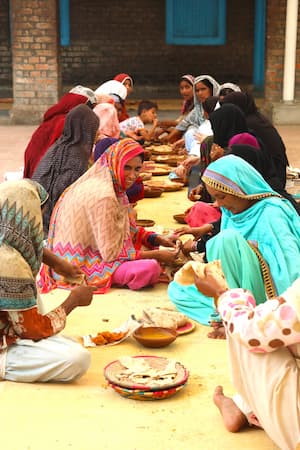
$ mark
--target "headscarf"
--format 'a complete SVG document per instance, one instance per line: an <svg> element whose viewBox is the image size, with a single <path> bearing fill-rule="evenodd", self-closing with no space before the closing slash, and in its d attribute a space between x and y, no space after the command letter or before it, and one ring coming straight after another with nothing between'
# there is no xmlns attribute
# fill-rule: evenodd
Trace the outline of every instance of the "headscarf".
<svg viewBox="0 0 300 450"><path fill-rule="evenodd" d="M218 94L217 94L219 97L222 91L223 90L231 90L233 92L241 92L241 90L239 86L235 84L230 82L228 82L221 84L219 87Z"/></svg>
<svg viewBox="0 0 300 450"><path fill-rule="evenodd" d="M248 132L248 129L245 117L242 111L235 105L230 104L226 104L221 106L220 108L214 111L209 115L209 119L211 123L212 128L214 137L214 142L223 148L228 146L229 140L235 135L241 133Z"/></svg>
<svg viewBox="0 0 300 450"><path fill-rule="evenodd" d="M125 73L121 73L119 74L118 74L114 77L114 81L115 80L122 83L124 86L124 84L126 80L130 80L131 84L131 87L133 87L134 83L132 77L129 75Z"/></svg>
<svg viewBox="0 0 300 450"><path fill-rule="evenodd" d="M273 191L256 169L241 158L233 155L227 155L211 163L203 173L202 179L205 184L219 191L236 196L237 197L251 200L274 196L281 197L277 192Z"/></svg>
<svg viewBox="0 0 300 450"><path fill-rule="evenodd" d="M274 164L270 156L264 149L256 148L252 146L246 145L237 144L231 146L228 154L236 155L246 161L250 164L262 175L265 180L271 187L275 191L282 196L289 200L299 215L300 213L300 205L293 199L292 195L288 193L282 185L281 181L277 174Z"/></svg>
<svg viewBox="0 0 300 450"><path fill-rule="evenodd" d="M105 94L109 95L113 94L119 96L123 101L126 99L127 95L127 90L125 86L120 82L115 80L110 80L102 84L95 90L95 94L98 96L99 95Z"/></svg>
<svg viewBox="0 0 300 450"><path fill-rule="evenodd" d="M223 100L222 99L222 104L229 103L235 104L235 105L239 106L246 116L250 114L258 112L257 111L257 107L254 100L253 96L250 93L246 92L232 92L225 96Z"/></svg>
<svg viewBox="0 0 300 450"><path fill-rule="evenodd" d="M68 93L61 97L58 103L49 108L44 114L43 121L35 131L32 136L25 150L24 159L24 170L23 174L24 178L31 178L40 160L53 143L61 136L64 125L66 114L78 105L87 103L87 96L73 93Z"/></svg>
<svg viewBox="0 0 300 450"><path fill-rule="evenodd" d="M55 207L52 215L48 238L48 246L56 255L67 259L79 265L88 277L90 283L100 288L103 294L110 287L112 275L123 261L136 259L136 250L134 245L132 229L136 225L130 221L129 206L124 184L124 166L131 159L139 155L143 155L144 150L135 140L127 138L117 142L107 149L91 168L62 194ZM63 285L63 281L56 275L51 276L51 271L46 266L43 275L42 284L44 289L53 287L53 284Z"/></svg>
<svg viewBox="0 0 300 450"><path fill-rule="evenodd" d="M259 200L247 209L235 215L225 208L221 207L222 212L221 225L221 234L209 241L208 251L214 240L222 238L224 230L237 230L247 241L251 241L258 249L262 257L269 267L276 290L280 295L296 279L300 276L300 267L297 263L300 259L300 219L295 210L287 200L283 198L268 185L261 175L252 166L242 159L233 155L228 155L217 160L209 165L202 178L205 184L219 191L249 200Z"/></svg>
<svg viewBox="0 0 300 450"><path fill-rule="evenodd" d="M203 82L205 80L209 82L212 87L211 97L212 96L216 96L219 88L219 83L212 77L208 75L203 75L195 77L194 82L193 88L194 90L194 101L195 109L197 110L198 114L199 115L203 116L203 108L202 103L200 103L196 94L195 90L196 86L199 82Z"/></svg>
<svg viewBox="0 0 300 450"><path fill-rule="evenodd" d="M99 126L99 120L95 113L86 105L79 105L71 110L67 115L62 136L48 151L40 162L32 177L36 181L40 183L46 190L49 194L49 199L47 203L43 214L44 222L44 229L47 233L52 210L59 197L66 188L80 177L87 169L97 130Z"/></svg>
<svg viewBox="0 0 300 450"><path fill-rule="evenodd" d="M181 114L185 115L191 111L194 107L194 98L192 98L192 99L184 101L181 110ZM180 81L184 80L188 82L191 86L193 86L195 77L193 75L189 74L186 74L180 77Z"/></svg>
<svg viewBox="0 0 300 450"><path fill-rule="evenodd" d="M0 295L0 310L22 310L31 308L36 305L36 298L37 294L35 282L35 278L38 273L42 261L43 247L43 234L41 206L47 201L48 195L44 188L37 183L27 179L15 181L8 181L0 184L0 282L1 286Z"/></svg>
<svg viewBox="0 0 300 450"><path fill-rule="evenodd" d="M230 147L234 145L245 145L253 147L260 150L260 146L258 140L251 134L247 132L244 133L240 133L235 135L229 140L228 145Z"/></svg>
<svg viewBox="0 0 300 450"><path fill-rule="evenodd" d="M119 140L120 139L115 138L111 137L113 138L103 138L98 141L95 146L93 154L94 160L94 162L96 162L108 148Z"/></svg>
<svg viewBox="0 0 300 450"><path fill-rule="evenodd" d="M77 86L73 88L68 92L73 93L83 95L87 97L91 104L92 105L97 104L97 98L95 93L90 88L79 85L77 85Z"/></svg>
<svg viewBox="0 0 300 450"><path fill-rule="evenodd" d="M133 185L125 191L127 195L130 203L134 203L144 198L144 185L141 177L138 177ZM94 161L96 162L107 149L119 140L115 138L104 138L97 142L94 151Z"/></svg>
<svg viewBox="0 0 300 450"><path fill-rule="evenodd" d="M121 140L114 144L102 155L102 160L105 156L111 174L116 194L121 191L123 192L126 190L124 172L124 168L127 162L136 156L141 155L143 160L144 150L135 140L128 138Z"/></svg>
<svg viewBox="0 0 300 450"><path fill-rule="evenodd" d="M252 95L247 92L234 92L224 97L221 104L230 103L239 106L246 116L246 119L249 130L253 131L258 138L260 138L267 151L271 155L276 167L279 178L282 180L282 184L285 185L286 181L286 167L288 163L285 146L277 130L269 120L269 119L259 112Z"/></svg>
<svg viewBox="0 0 300 450"><path fill-rule="evenodd" d="M211 84L212 88L211 95L216 95L218 90L219 85L217 81L212 77L208 75L202 75L195 78L193 87L194 93L194 107L192 111L183 119L181 121L176 127L180 131L184 132L191 126L198 127L205 121L204 112L202 104L198 99L195 92L195 87L197 83L202 82L206 80Z"/></svg>
<svg viewBox="0 0 300 450"><path fill-rule="evenodd" d="M99 134L100 132L99 139L107 137L119 138L120 132L120 128L119 124L118 115L116 109L112 104L108 103L101 103L97 105L93 108L94 113L98 116L99 120Z"/></svg>

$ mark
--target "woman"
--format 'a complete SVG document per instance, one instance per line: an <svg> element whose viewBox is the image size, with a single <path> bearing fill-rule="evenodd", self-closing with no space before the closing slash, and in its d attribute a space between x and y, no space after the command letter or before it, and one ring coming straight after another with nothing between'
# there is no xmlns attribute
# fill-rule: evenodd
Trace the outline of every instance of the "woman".
<svg viewBox="0 0 300 450"><path fill-rule="evenodd" d="M202 201L212 203L211 197L206 190L201 180L203 173L209 162L214 160L224 155L224 150L228 145L230 139L237 135L245 137L248 131L246 121L243 113L236 105L226 104L212 111L209 115L209 120L211 124L213 135L212 137L207 137L202 143L200 149L201 156L200 159L200 166L192 166L189 184L189 198L193 201L196 190L197 195L201 195L201 202L197 202L189 211L187 223L192 226L200 226L203 224L202 215L203 208L208 208ZM216 99L216 97L211 97L210 100ZM190 222L191 217L193 217L192 224ZM214 206L208 206L213 210Z"/></svg>
<svg viewBox="0 0 300 450"><path fill-rule="evenodd" d="M230 82L225 82L227 83L224 83L219 86L219 90L217 94L220 100L220 102L222 101L224 97L230 93L235 92L241 92L241 90L239 86L235 84Z"/></svg>
<svg viewBox="0 0 300 450"><path fill-rule="evenodd" d="M41 314L39 307L39 295L37 291L35 280L42 261L53 266L62 274L69 276L78 276L81 271L56 257L48 251L43 252L43 233L41 209L47 201L47 193L40 185L29 180L3 182L0 186L0 276L1 283L0 300L0 379L21 382L41 382L56 381L65 382L74 380L84 374L89 367L90 359L89 353L77 342L57 334L65 327L67 315L77 306L87 306L92 302L93 287L82 286L75 288L61 305L46 314Z"/></svg>
<svg viewBox="0 0 300 450"><path fill-rule="evenodd" d="M120 82L116 80L109 80L98 87L95 91L98 101L99 102L104 95L108 95L113 99L115 108L116 108L118 114L118 118L119 122L121 122L120 118L122 117L125 100L127 96L127 90L125 86Z"/></svg>
<svg viewBox="0 0 300 450"><path fill-rule="evenodd" d="M216 304L225 325L230 368L233 384L238 393L232 399L224 395L222 386L216 387L213 399L221 414L226 428L232 432L236 432L248 424L262 427L278 448L290 450L298 449L300 444L300 395L299 391L300 323L300 277L284 292L279 296L259 305L256 298L248 291L241 289L224 290L219 278L206 269L204 278L195 277L195 282L200 292L215 298Z"/></svg>
<svg viewBox="0 0 300 450"><path fill-rule="evenodd" d="M89 99L86 95L75 93L71 93L69 92L62 97L57 104L54 105L45 112L42 122L33 134L25 150L24 157L24 170L23 174L24 178L31 178L39 162L50 147L61 135L63 130L66 116L68 112L78 105L88 103Z"/></svg>
<svg viewBox="0 0 300 450"><path fill-rule="evenodd" d="M104 138L119 138L120 134L120 128L119 124L118 115L115 107L112 103L104 102L95 106L93 110L96 115L98 116L99 120L98 139L100 140Z"/></svg>
<svg viewBox="0 0 300 450"><path fill-rule="evenodd" d="M171 238L165 238L136 226L125 191L133 184L139 175L143 161L143 148L134 140L128 138L120 141L111 146L85 174L64 192L57 203L52 215L48 240L48 246L57 255L79 265L86 275L88 282L98 288L97 292L104 293L112 286L127 286L131 289L139 289L156 283L161 273L159 262L166 263L175 261L179 250L157 250L158 245L174 247L175 236ZM43 274L42 283L45 290L56 286L65 286L64 281L53 272L48 270ZM144 245L151 250L144 250Z"/></svg>
<svg viewBox="0 0 300 450"><path fill-rule="evenodd" d="M267 297L280 294L296 279L300 276L300 266L294 263L300 259L300 219L293 207L267 184L263 178L252 166L242 159L233 155L227 155L210 164L204 173L203 180L210 195L215 198L216 205L220 207L222 212L220 232L206 243L206 253L208 262L220 258L224 273L230 288L242 287L251 291L259 301L265 301ZM203 317L201 303L203 299L207 306L208 299L200 295L194 285L180 286L174 280L169 286L169 296L178 308L197 320L208 323L207 317Z"/></svg>
<svg viewBox="0 0 300 450"><path fill-rule="evenodd" d="M278 176L273 161L268 153L262 149L247 145L234 144L230 146L224 154L232 154L240 157L246 161L250 164L262 175L265 180L271 187L275 191L285 198L290 202L300 216L300 206L295 200L292 195L287 192L282 186L281 181Z"/></svg>
<svg viewBox="0 0 300 450"><path fill-rule="evenodd" d="M121 83L126 87L127 91L127 97L132 93L134 84L133 82L133 78L129 75L125 73L120 73L115 76L114 79L115 80ZM122 111L120 111L119 118L119 122L121 122L129 118L129 115L127 111L125 101L124 101L122 105Z"/></svg>
<svg viewBox="0 0 300 450"><path fill-rule="evenodd" d="M157 130L157 136L162 140L167 137L167 136L178 124L178 123L192 111L194 107L194 93L193 89L194 81L195 77L189 74L186 74L180 77L179 88L180 93L183 99L180 116L175 120L167 120L159 121L159 127ZM164 133L168 133L165 136Z"/></svg>
<svg viewBox="0 0 300 450"><path fill-rule="evenodd" d="M288 163L285 146L277 130L265 116L259 112L252 95L247 92L235 92L227 95L222 101L223 104L228 103L235 104L241 108L245 115L248 128L252 132L261 140L265 147L267 152L270 154L273 160L278 176L282 183L282 187L285 187L286 181L286 170Z"/></svg>
<svg viewBox="0 0 300 450"><path fill-rule="evenodd" d="M52 211L59 197L66 188L75 181L86 171L96 137L99 124L99 119L91 109L85 105L79 105L71 110L67 116L61 138L49 149L40 162L33 174L32 179L38 182L45 188L49 195L48 201L43 212L44 227L44 231L47 236Z"/></svg>
<svg viewBox="0 0 300 450"><path fill-rule="evenodd" d="M145 192L144 185L142 180L139 176L131 187L125 191L128 197L129 203L133 204L140 200L144 198L144 190ZM94 152L93 154L95 163L108 148L119 140L115 138L104 138L99 140L95 146Z"/></svg>
<svg viewBox="0 0 300 450"><path fill-rule="evenodd" d="M194 93L194 108L186 117L182 119L172 132L167 137L166 142L173 143L182 137L185 132L190 128L188 127L194 127L196 132L201 124L205 121L204 112L202 104L208 97L216 95L218 90L219 86L218 82L212 77L208 75L202 75L195 78L194 83L193 89Z"/></svg>

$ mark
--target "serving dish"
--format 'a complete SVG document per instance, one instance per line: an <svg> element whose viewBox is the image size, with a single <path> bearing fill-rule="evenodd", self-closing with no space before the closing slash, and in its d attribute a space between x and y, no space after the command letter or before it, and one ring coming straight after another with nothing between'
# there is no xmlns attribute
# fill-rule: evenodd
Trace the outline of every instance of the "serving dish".
<svg viewBox="0 0 300 450"><path fill-rule="evenodd" d="M133 333L133 337L141 344L146 347L154 348L158 348L165 347L172 343L177 338L177 334L176 330L170 328L166 328L153 326L145 327L140 327Z"/></svg>

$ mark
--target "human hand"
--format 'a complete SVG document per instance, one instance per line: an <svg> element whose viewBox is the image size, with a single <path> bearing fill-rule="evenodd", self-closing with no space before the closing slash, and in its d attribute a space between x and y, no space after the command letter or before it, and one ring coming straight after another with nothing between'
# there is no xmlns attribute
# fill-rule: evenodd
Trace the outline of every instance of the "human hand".
<svg viewBox="0 0 300 450"><path fill-rule="evenodd" d="M72 299L76 306L87 306L91 304L93 298L93 294L97 289L97 287L89 285L90 286L82 286L84 285L76 287L71 291L70 297L71 295Z"/></svg>
<svg viewBox="0 0 300 450"><path fill-rule="evenodd" d="M180 227L175 230L176 237L177 236L181 236L187 234L192 234L191 229L191 227L187 226L182 226L184 227Z"/></svg>
<svg viewBox="0 0 300 450"><path fill-rule="evenodd" d="M207 136L203 134L196 132L195 131L194 136L196 141L197 141L200 145L203 141Z"/></svg>
<svg viewBox="0 0 300 450"><path fill-rule="evenodd" d="M201 196L201 193L203 189L203 185L201 184L199 184L199 185L192 189L191 190L188 195L189 200L194 201L192 202L200 200Z"/></svg>
<svg viewBox="0 0 300 450"><path fill-rule="evenodd" d="M72 264L66 260L65 260L61 258L59 260L53 268L55 272L64 277L67 279L72 279L81 278L85 274L84 273L80 268L79 266Z"/></svg>
<svg viewBox="0 0 300 450"><path fill-rule="evenodd" d="M217 144L213 143L210 151L210 155L211 161L214 161L218 159L223 156L224 156L224 149Z"/></svg>
<svg viewBox="0 0 300 450"><path fill-rule="evenodd" d="M171 247L176 248L179 246L181 246L181 242L178 238L178 234L174 233L170 235L157 235L155 241L156 245L160 245L166 247Z"/></svg>
<svg viewBox="0 0 300 450"><path fill-rule="evenodd" d="M186 177L187 173L187 171L185 167L181 164L179 165L174 169L174 173L180 178L184 179Z"/></svg>
<svg viewBox="0 0 300 450"><path fill-rule="evenodd" d="M188 172L194 164L195 165L196 165L200 163L200 158L194 155L190 156L183 161L182 164L186 169Z"/></svg>
<svg viewBox="0 0 300 450"><path fill-rule="evenodd" d="M158 250L157 260L162 263L168 265L174 264L180 252L180 251L179 247L178 249L162 249Z"/></svg>
<svg viewBox="0 0 300 450"><path fill-rule="evenodd" d="M196 250L195 248L196 242L194 240L190 239L186 241L185 241L181 249L184 255L187 256L192 252Z"/></svg>
<svg viewBox="0 0 300 450"><path fill-rule="evenodd" d="M183 138L178 140L172 144L172 150L174 151L178 151L178 150L183 148L184 146L184 140Z"/></svg>
<svg viewBox="0 0 300 450"><path fill-rule="evenodd" d="M228 288L225 280L223 276L218 273L214 272L212 268L208 266L205 266L204 271L204 277L199 277L195 272L194 276L195 284L198 290L204 295L209 297L213 297L215 301L215 305L217 306L218 299Z"/></svg>

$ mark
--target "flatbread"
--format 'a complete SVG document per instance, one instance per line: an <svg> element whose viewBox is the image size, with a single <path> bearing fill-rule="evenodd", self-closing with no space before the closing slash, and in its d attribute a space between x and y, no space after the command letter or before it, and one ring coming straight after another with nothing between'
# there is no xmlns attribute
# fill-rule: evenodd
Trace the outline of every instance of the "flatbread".
<svg viewBox="0 0 300 450"><path fill-rule="evenodd" d="M143 314L141 318L146 325L167 328L176 329L183 326L187 323L188 319L184 314L173 310L155 307L148 307L143 310Z"/></svg>
<svg viewBox="0 0 300 450"><path fill-rule="evenodd" d="M206 273L210 272L213 273L215 277L221 279L224 288L228 290L228 286L223 272L221 266L221 262L218 260L216 260L208 263L204 263L199 261L190 261L186 263L183 267L176 272L174 276L174 280L179 284L184 285L190 285L194 284L194 279L195 273L199 278L204 279L205 277L205 271Z"/></svg>

